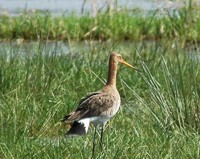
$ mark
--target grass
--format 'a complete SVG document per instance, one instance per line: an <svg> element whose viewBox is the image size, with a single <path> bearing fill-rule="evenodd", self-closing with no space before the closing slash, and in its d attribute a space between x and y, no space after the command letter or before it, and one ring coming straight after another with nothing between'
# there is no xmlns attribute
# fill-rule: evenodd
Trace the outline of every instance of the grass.
<svg viewBox="0 0 200 159"><path fill-rule="evenodd" d="M145 17L134 11L133 14L126 11L116 12L112 17L105 13L99 14L96 18L85 15L80 17L74 14L63 17L53 17L47 13L43 14L37 13L25 13L18 17L0 16L0 34L1 40L35 40L35 43L23 46L19 44L1 44L0 53L0 158L75 158L90 158L92 148L93 128L91 127L87 136L72 138L65 138L64 134L70 126L59 123L61 118L75 109L80 99L88 93L99 90L106 82L108 56L112 50L118 50L128 62L137 66L141 72L136 72L124 66L119 66L118 81L117 86L122 99L122 105L120 111L107 125L104 138L104 148L102 152L97 146L96 158L173 158L181 159L190 158L200 158L200 110L199 106L200 100L200 73L198 44L199 40L199 12L198 8L192 6L188 9L184 8L172 15L159 17L159 12L154 12ZM59 42L48 43L49 40L63 40L68 42L67 47ZM187 42L194 42L195 49L190 52ZM131 40L124 43L118 41ZM84 41L79 43L73 41ZM151 41L141 41L146 39ZM101 41L108 40L106 43ZM100 42L92 40L100 40Z"/></svg>
<svg viewBox="0 0 200 159"><path fill-rule="evenodd" d="M188 42L199 42L200 40L198 35L200 34L200 21L198 17L199 13L199 5L195 6L191 6L190 8L183 8L176 12L175 11L170 13L166 11L165 15L160 16L160 11L154 11L150 12L147 16L142 15L141 11L136 10L130 11L124 10L116 12L111 17L108 12L101 13L96 17L92 17L88 14L81 16L75 14L71 14L61 17L55 17L48 13L28 12L22 13L22 15L15 17L11 17L6 15L0 17L0 40L2 41L19 40L23 41L40 40L46 41L47 40L62 40L67 41L72 39L77 41L90 40L117 40L115 41L124 40L134 40L136 41L147 40L174 39L179 38L184 47Z"/></svg>
<svg viewBox="0 0 200 159"><path fill-rule="evenodd" d="M199 113L200 79L200 71L199 62L191 59L185 52L180 45L172 49L172 41L163 41L159 42L128 43L121 45L115 42L101 43L85 43L85 46L79 50L73 48L81 45L71 43L68 54L61 54L57 44L47 45L39 42L35 44L33 48L28 47L25 54L22 57L20 49L12 45L5 47L1 47L0 54L0 86L1 90L0 97L0 158L88 158L91 156L93 129L91 128L89 134L86 136L74 138L65 138L64 133L69 126L59 123L62 116L74 110L77 105L80 98L86 95L86 93L96 91L102 87L107 75L107 63L109 54L111 50L118 50L128 62L137 66L142 72L138 73L124 66L119 67L118 81L117 86L122 98L122 103L121 110L108 124L105 131L104 146L104 151L101 152L97 146L96 158L176 158L200 158L200 127L199 123L200 119Z"/></svg>

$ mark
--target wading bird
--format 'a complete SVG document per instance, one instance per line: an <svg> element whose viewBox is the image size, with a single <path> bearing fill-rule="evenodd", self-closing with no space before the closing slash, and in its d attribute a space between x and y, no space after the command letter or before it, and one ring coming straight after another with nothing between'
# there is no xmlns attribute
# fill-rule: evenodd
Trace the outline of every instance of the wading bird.
<svg viewBox="0 0 200 159"><path fill-rule="evenodd" d="M101 125L100 147L101 146L102 148L103 137L104 127L109 119L115 115L119 109L120 105L120 96L118 91L116 87L116 83L117 69L118 63L120 63L132 68L137 69L123 60L121 55L115 52L110 55L109 62L109 64L108 77L106 85L99 91L92 93L88 95L80 101L77 109L69 115L65 116L62 120L62 122L71 123L71 128L67 131L66 135L83 135L87 133L90 123L94 124L95 129L93 141L92 157L94 155L96 142L96 137L98 126Z"/></svg>

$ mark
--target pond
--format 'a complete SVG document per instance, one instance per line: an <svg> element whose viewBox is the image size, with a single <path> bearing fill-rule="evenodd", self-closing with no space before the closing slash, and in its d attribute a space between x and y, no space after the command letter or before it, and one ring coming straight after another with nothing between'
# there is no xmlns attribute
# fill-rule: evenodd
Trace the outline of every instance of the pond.
<svg viewBox="0 0 200 159"><path fill-rule="evenodd" d="M94 14L95 14L95 10L105 10L107 5L107 1L105 0L70 0L64 1L66 0L31 0L1 0L0 3L0 15L8 14L12 16L14 16L18 15L23 11L32 11L37 10L44 11L48 11L52 14L56 16L59 15L68 14L66 13L77 12L75 13L80 14L83 12L88 12ZM166 0L139 0L141 1L133 0L117 0L117 8L122 8L126 7L128 9L133 9L138 8L144 11L148 12L149 10L166 9L176 9L183 6L184 5L188 5L183 3L183 1L175 2L170 1ZM114 0L110 0L110 2L114 2ZM114 4L110 3L112 7Z"/></svg>
<svg viewBox="0 0 200 159"><path fill-rule="evenodd" d="M167 42L159 43L155 41L149 41L137 42L131 41L117 42L111 41L103 42L93 41L89 41L79 42L73 41L66 43L67 42L58 41L56 42L53 41L49 42L26 42L22 43L16 42L4 42L0 43L0 55L6 57L8 61L13 57L26 58L24 59L33 57L38 54L41 54L48 57L51 56L57 56L70 54L74 56L75 57L80 54L85 53L94 52L94 50L113 50L125 53L125 49L127 53L128 52L134 52L139 49L139 52L149 52L149 50L159 50L163 53L163 50L168 50L165 52L169 53L178 51L184 54L191 60L195 62L200 62L200 48L198 44L192 44L185 48L182 48L178 43L176 44L172 42Z"/></svg>

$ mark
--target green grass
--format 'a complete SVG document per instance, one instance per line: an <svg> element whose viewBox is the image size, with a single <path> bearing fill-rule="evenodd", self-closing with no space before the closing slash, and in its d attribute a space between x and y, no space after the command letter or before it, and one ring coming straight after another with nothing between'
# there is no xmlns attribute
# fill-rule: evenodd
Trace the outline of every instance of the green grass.
<svg viewBox="0 0 200 159"><path fill-rule="evenodd" d="M26 40L44 40L42 41L51 40L63 40L67 41L72 39L77 41L88 40L118 40L137 40L135 41L147 40L174 39L179 38L182 42L183 47L187 42L200 41L199 34L200 36L200 21L198 17L199 13L199 6L193 6L190 8L183 8L176 12L175 11L170 13L166 11L165 15L161 15L161 11L155 11L149 12L147 16L144 16L141 12L137 10L129 11L125 9L121 11L113 13L113 16L110 16L108 12L101 13L96 17L92 17L88 14L86 14L79 16L75 14L71 14L61 17L55 17L47 13L40 13L36 12L30 13L31 12L22 13L22 15L15 17L11 17L6 15L0 17L0 40L13 40L20 39L21 41Z"/></svg>
<svg viewBox="0 0 200 159"><path fill-rule="evenodd" d="M118 50L122 53L125 60L135 65L141 70L141 74L123 66L119 66L118 81L117 86L122 98L122 103L121 110L108 124L105 131L104 142L104 151L101 152L97 145L96 158L164 158L168 159L173 158L183 159L188 158L200 158L200 124L199 108L200 98L200 69L199 62L191 59L178 44L176 49L171 47L172 42L168 41L145 43L128 43L120 45L120 43L88 43L82 48L72 49L81 45L72 43L67 55L55 55L61 52L58 47L53 48L38 42L22 56L20 50L12 45L8 45L8 47L1 47L0 54L0 124L0 158L64 158L88 158L91 156L93 132L93 126L87 136L72 138L65 138L64 134L69 127L60 123L61 118L75 109L81 97L85 96L89 92L97 91L102 87L107 75L107 67L108 57L111 50ZM44 55L47 48L49 54Z"/></svg>

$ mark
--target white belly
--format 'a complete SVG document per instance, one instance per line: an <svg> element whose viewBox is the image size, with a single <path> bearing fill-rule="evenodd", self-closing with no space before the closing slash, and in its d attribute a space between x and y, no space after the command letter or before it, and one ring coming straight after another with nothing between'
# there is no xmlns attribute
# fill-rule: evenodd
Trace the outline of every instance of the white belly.
<svg viewBox="0 0 200 159"><path fill-rule="evenodd" d="M101 124L105 125L106 123L110 118L109 116L96 116L98 117L94 117L90 118L91 123L95 125L95 126Z"/></svg>

